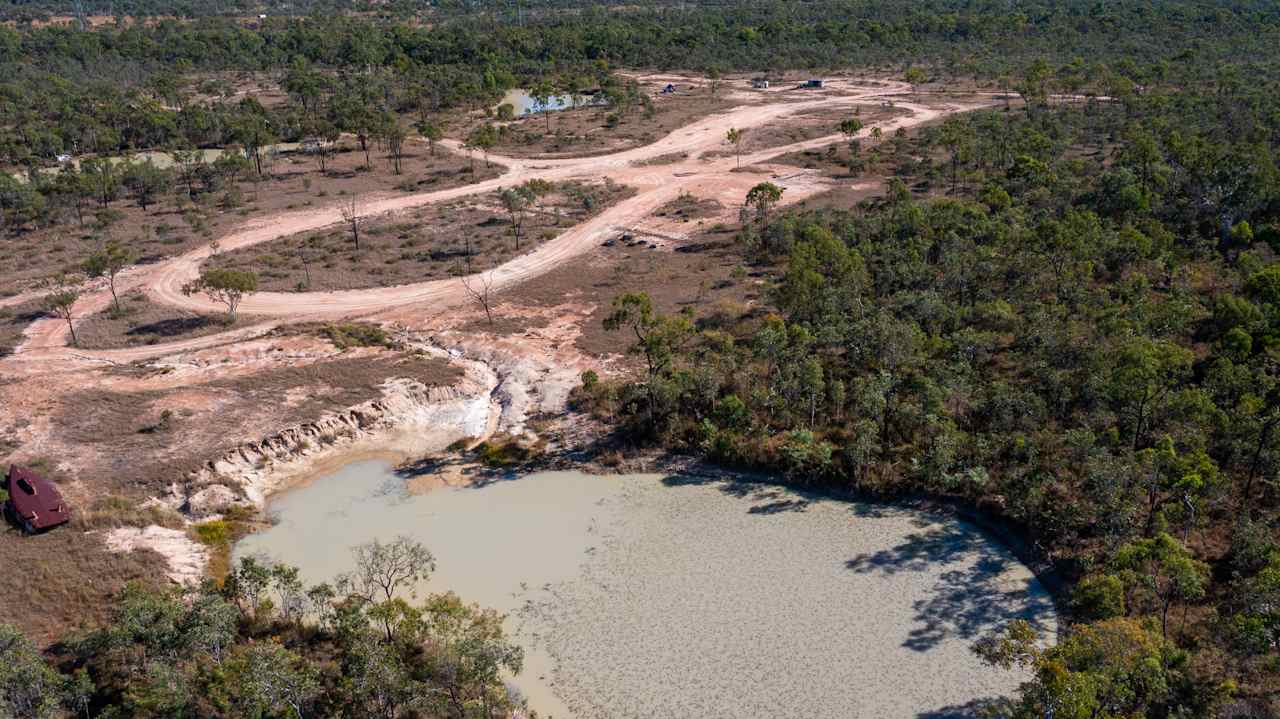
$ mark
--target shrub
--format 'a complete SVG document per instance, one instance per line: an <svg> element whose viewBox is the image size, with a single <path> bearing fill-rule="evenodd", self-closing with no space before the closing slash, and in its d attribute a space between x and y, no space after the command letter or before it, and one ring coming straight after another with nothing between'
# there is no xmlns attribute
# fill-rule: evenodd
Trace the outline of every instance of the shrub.
<svg viewBox="0 0 1280 719"><path fill-rule="evenodd" d="M515 440L507 440L505 441L486 441L476 447L477 457L485 466L493 468L508 468L522 464L530 460L534 454L532 450L521 445Z"/></svg>
<svg viewBox="0 0 1280 719"><path fill-rule="evenodd" d="M343 350L353 347L379 347L392 348L395 344L383 328L376 325L364 323L330 323L320 328L319 334L329 340L336 348Z"/></svg>
<svg viewBox="0 0 1280 719"><path fill-rule="evenodd" d="M219 548L229 545L232 533L231 528L226 520L211 520L197 524L193 528L195 538L201 543L214 548Z"/></svg>
<svg viewBox="0 0 1280 719"><path fill-rule="evenodd" d="M1123 616L1125 612L1124 589L1123 584L1117 576L1103 574L1086 577L1074 588L1071 600L1072 607L1082 620L1093 621Z"/></svg>
<svg viewBox="0 0 1280 719"><path fill-rule="evenodd" d="M1280 303L1280 264L1275 264L1250 276L1246 283L1246 290L1253 296L1264 302L1275 303Z"/></svg>

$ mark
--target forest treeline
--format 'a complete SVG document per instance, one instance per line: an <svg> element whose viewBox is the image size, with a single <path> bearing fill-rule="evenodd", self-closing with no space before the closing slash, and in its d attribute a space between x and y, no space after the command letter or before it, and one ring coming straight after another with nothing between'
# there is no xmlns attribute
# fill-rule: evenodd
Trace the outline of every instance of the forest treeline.
<svg viewBox="0 0 1280 719"><path fill-rule="evenodd" d="M305 18L269 18L251 27L230 19L169 20L82 32L76 27L0 27L0 159L15 165L48 163L61 154L106 153L171 145L204 146L235 141L231 125L263 121L280 137L298 124L237 94L225 76L211 79L211 73L284 71L303 66L329 75L352 76L387 110L407 114L430 95L432 110L486 102L511 85L555 78L592 78L601 67L646 67L719 71L921 64L942 75L994 78L1014 75L1035 58L1045 58L1056 66L1079 62L1078 88L1104 92L1117 83L1141 86L1170 81L1189 82L1214 77L1221 62L1237 65L1248 78L1268 76L1280 43L1280 8L1269 2L1218 3L1204 0L1152 3L962 3L946 0L915 3L821 2L681 3L677 6L588 7L529 15L514 23L500 13L459 11L429 25L326 12Z"/></svg>
<svg viewBox="0 0 1280 719"><path fill-rule="evenodd" d="M540 15L593 6L626 6L626 0L6 0L0 3L0 22L27 23L47 21L72 22L78 27L82 17L87 28L95 19L104 18L129 22L154 18L183 18L228 17L252 20L261 15L305 16L341 13L395 20L438 20L464 15L486 14L495 20L518 24Z"/></svg>
<svg viewBox="0 0 1280 719"><path fill-rule="evenodd" d="M782 189L764 182L747 195L739 241L749 263L775 279L765 307L712 306L696 322L692 313L661 314L644 293L618 296L605 325L630 339L643 368L638 378L607 382L588 374L577 401L618 425L626 442L654 442L731 466L768 470L802 485L877 496L913 494L952 498L1012 522L1066 578L1070 627L1057 647L1044 651L1024 624L981 644L983 656L1000 665L1027 664L1036 678L1000 713L1020 717L1275 717L1280 660L1280 402L1280 99L1274 78L1248 78L1229 68L1201 86L1150 86L1110 100L1055 100L1032 91L1025 104L954 116L923 131L916 145L905 134L838 148L854 170L864 164L897 168L884 197L847 210L777 210ZM1049 70L1029 67L1021 82L1034 90Z"/></svg>

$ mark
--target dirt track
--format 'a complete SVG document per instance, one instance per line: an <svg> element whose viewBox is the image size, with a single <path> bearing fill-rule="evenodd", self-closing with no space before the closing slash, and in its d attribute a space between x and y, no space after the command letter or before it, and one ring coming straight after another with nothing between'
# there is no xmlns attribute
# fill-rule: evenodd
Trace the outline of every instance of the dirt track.
<svg viewBox="0 0 1280 719"><path fill-rule="evenodd" d="M521 159L495 156L490 159L507 169L501 178L435 192L366 199L362 214L372 216L489 192L534 178L553 180L608 178L636 189L637 194L536 249L490 271L494 291L539 275L592 248L610 236L637 223L683 191L736 207L751 186L766 179L785 188L784 202L793 203L830 186L813 173L767 164L770 159L787 153L828 145L842 136L831 135L742 156L740 172L736 158L703 159L703 153L724 149L727 129L759 127L808 110L890 101L910 113L875 125L888 134L900 127L914 127L950 114L993 104L995 100L922 104L901 100L912 91L906 83L839 81L798 101L745 104L678 129L653 144L604 156L575 159ZM435 281L366 290L305 293L257 293L240 305L243 313L298 319L364 316L388 309L417 304L425 315L467 302L467 294L459 280ZM59 319L39 320L28 329L25 342L5 361L13 371L20 362L24 372L72 368L83 363L126 362L235 341L268 328L271 324L184 341L119 350L81 351L66 347L67 325ZM133 269L121 277L120 290L144 289L155 301L193 311L215 311L222 309L201 296L185 296L181 289L212 253L207 246L159 264ZM277 214L218 239L221 250L231 250L333 225L342 221L337 206ZM111 296L103 289L84 294L74 311L84 317L106 307ZM684 152L688 158L669 164L645 166L644 161ZM869 136L873 125L866 126L860 136Z"/></svg>

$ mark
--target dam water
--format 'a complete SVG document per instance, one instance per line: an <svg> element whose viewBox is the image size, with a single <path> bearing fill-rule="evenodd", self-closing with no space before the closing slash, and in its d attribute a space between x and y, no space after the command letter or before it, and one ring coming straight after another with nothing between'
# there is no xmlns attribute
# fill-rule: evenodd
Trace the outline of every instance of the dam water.
<svg viewBox="0 0 1280 719"><path fill-rule="evenodd" d="M436 556L437 570L419 593L452 590L464 599L506 613L508 631L526 650L525 671L511 680L541 717L941 717L978 700L1011 693L1025 676L982 665L970 648L975 640L1015 618L1032 619L1049 638L1057 625L1051 600L1037 580L1007 549L968 523L903 509L825 499L769 485L676 476L594 476L576 472L546 472L412 494L409 480L384 461L353 463L272 499L268 508L276 524L239 542L235 554L261 556L298 566L308 583L324 581L351 567L351 546L406 534L426 544Z"/></svg>

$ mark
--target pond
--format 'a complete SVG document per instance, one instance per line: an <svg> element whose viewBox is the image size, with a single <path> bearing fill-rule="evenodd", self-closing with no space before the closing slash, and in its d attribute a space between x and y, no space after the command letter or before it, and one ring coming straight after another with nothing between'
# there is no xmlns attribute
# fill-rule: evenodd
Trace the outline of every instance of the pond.
<svg viewBox="0 0 1280 719"><path fill-rule="evenodd" d="M350 567L350 546L407 533L431 547L438 567L424 591L454 590L464 599L508 613L507 627L526 650L526 669L512 681L541 716L565 717L942 717L975 700L1011 693L1024 676L983 666L969 649L977 638L1016 617L1032 619L1050 636L1056 627L1052 602L1033 574L1003 547L969 524L902 509L824 499L768 485L677 476L595 476L574 472L550 472L410 495L407 481L384 462L358 462L272 500L269 509L278 523L238 544L236 555L259 555L296 565L309 583L328 579Z"/></svg>
<svg viewBox="0 0 1280 719"><path fill-rule="evenodd" d="M529 95L529 91L524 89L513 89L506 92L499 105L508 104L513 105L515 117L542 112L545 108ZM549 96L545 109L551 111L558 111L574 107L573 96L568 94ZM577 107L602 104L601 100L594 96L580 94L577 98Z"/></svg>

